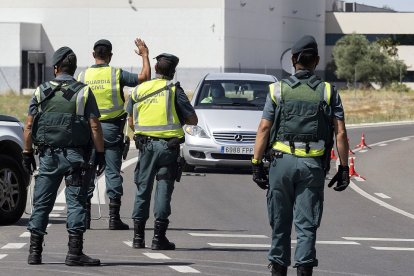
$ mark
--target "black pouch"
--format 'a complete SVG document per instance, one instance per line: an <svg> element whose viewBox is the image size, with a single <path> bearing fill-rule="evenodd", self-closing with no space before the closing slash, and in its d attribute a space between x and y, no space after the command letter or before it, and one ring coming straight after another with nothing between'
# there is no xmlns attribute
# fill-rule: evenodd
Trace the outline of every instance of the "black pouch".
<svg viewBox="0 0 414 276"><path fill-rule="evenodd" d="M181 141L181 139L174 137L176 138L171 138L167 143L167 145L168 149L172 150L173 149L178 149L180 145Z"/></svg>

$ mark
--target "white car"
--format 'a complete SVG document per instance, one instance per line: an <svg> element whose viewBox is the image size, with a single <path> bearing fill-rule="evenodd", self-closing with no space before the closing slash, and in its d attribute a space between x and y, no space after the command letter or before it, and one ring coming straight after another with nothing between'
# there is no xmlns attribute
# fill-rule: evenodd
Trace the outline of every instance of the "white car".
<svg viewBox="0 0 414 276"><path fill-rule="evenodd" d="M252 156L257 130L261 117L266 98L269 93L269 84L277 81L276 77L270 75L241 73L215 73L206 75L200 82L195 91L191 102L195 109L199 121L197 126L184 125L185 141L182 148L182 153L187 164L185 170L192 170L195 166L210 167L248 167Z"/></svg>
<svg viewBox="0 0 414 276"><path fill-rule="evenodd" d="M20 219L26 207L27 192L27 188L30 183L30 177L23 168L22 163L23 135L23 124L17 119L13 117L5 115L0 115L0 225L12 224Z"/></svg>

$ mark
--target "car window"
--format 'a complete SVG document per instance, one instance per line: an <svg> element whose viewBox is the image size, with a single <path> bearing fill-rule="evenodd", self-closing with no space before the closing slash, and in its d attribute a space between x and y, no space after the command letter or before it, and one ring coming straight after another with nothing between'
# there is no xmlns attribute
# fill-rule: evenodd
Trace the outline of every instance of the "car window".
<svg viewBox="0 0 414 276"><path fill-rule="evenodd" d="M195 106L198 108L221 109L225 108L234 109L252 109L256 110L258 109L262 110L264 106L269 89L270 82L258 81L250 81L246 80L240 81L241 80L233 81L229 80L223 81L213 80L215 81L205 81L200 89L196 99Z"/></svg>

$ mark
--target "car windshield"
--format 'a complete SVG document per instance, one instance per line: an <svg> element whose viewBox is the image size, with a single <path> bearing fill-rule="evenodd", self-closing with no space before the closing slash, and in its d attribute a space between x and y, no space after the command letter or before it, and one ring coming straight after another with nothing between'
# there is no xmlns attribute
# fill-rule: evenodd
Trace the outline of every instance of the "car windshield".
<svg viewBox="0 0 414 276"><path fill-rule="evenodd" d="M272 82L261 81L239 80L206 80L202 85L196 98L195 107L203 109L243 109L262 110L269 92L269 84Z"/></svg>

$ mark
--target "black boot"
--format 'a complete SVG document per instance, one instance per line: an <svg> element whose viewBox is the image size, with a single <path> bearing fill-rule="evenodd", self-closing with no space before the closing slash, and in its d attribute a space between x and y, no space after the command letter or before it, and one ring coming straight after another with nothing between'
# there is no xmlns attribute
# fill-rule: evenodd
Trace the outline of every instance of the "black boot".
<svg viewBox="0 0 414 276"><path fill-rule="evenodd" d="M152 244L151 249L154 250L175 250L175 244L170 242L169 241L166 236L166 231L168 227L169 221L164 221L156 220L154 224L154 236L152 240Z"/></svg>
<svg viewBox="0 0 414 276"><path fill-rule="evenodd" d="M129 226L121 221L120 216L120 212L121 200L119 199L110 199L109 208L109 229L112 230L129 230Z"/></svg>
<svg viewBox="0 0 414 276"><path fill-rule="evenodd" d="M135 220L134 221L134 233L133 244L133 248L145 248L145 227L146 223L145 221Z"/></svg>
<svg viewBox="0 0 414 276"><path fill-rule="evenodd" d="M91 221L91 201L89 198L86 203L86 209L85 207L86 213L86 221L85 223L86 229L90 229Z"/></svg>
<svg viewBox="0 0 414 276"><path fill-rule="evenodd" d="M32 265L41 264L42 262L42 258L41 254L43 250L42 245L44 238L44 236L31 232L30 241L30 246L28 260L28 264Z"/></svg>
<svg viewBox="0 0 414 276"><path fill-rule="evenodd" d="M271 269L272 276L286 276L287 274L287 267L285 266L283 266L275 262L271 262L268 267L270 269Z"/></svg>
<svg viewBox="0 0 414 276"><path fill-rule="evenodd" d="M297 276L312 276L313 271L313 267L311 266L298 266L297 269Z"/></svg>
<svg viewBox="0 0 414 276"><path fill-rule="evenodd" d="M83 235L81 234L69 234L69 240L68 244L69 250L66 257L65 264L69 266L99 266L100 264L100 260L98 259L94 259L84 254L82 250L83 250Z"/></svg>

